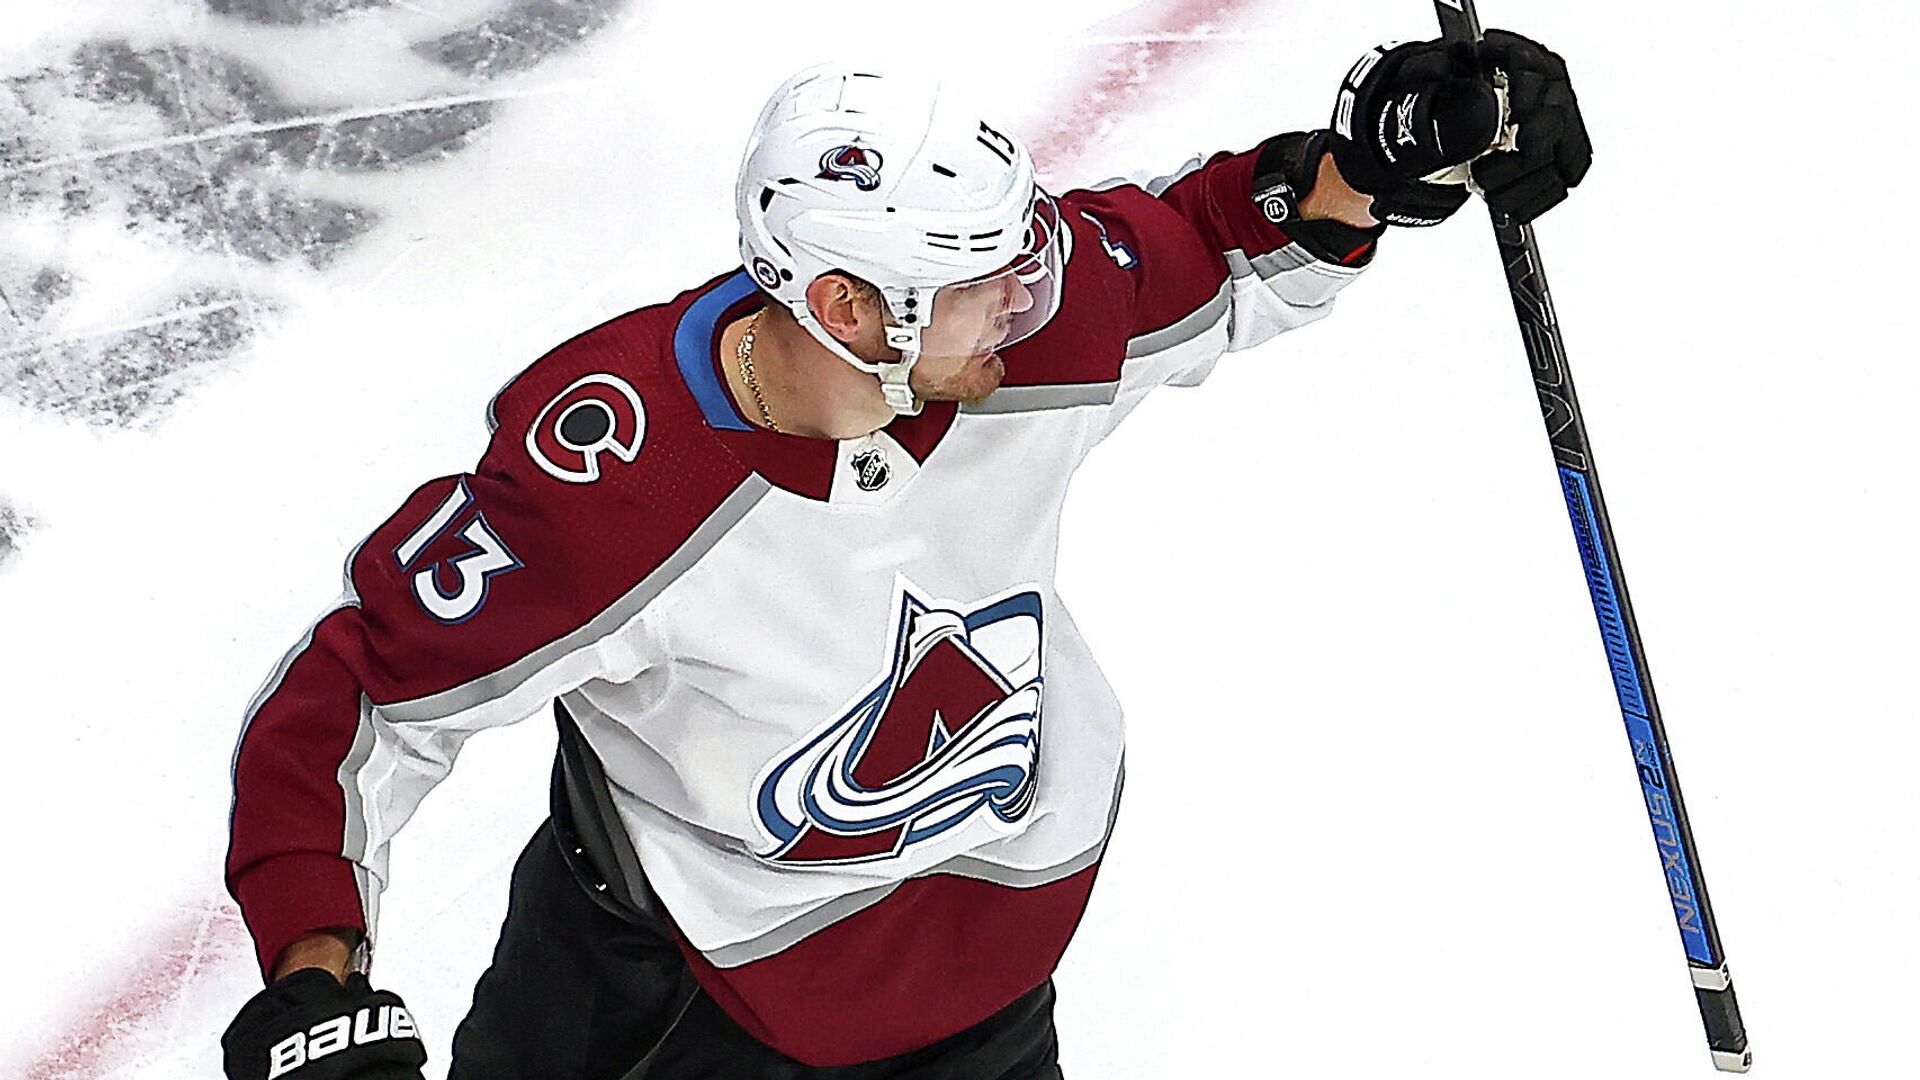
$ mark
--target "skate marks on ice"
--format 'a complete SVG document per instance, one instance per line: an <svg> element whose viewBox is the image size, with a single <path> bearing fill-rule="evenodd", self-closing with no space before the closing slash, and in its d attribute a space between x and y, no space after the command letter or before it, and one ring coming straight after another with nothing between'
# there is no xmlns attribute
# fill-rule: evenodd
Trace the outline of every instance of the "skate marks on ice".
<svg viewBox="0 0 1920 1080"><path fill-rule="evenodd" d="M169 1037L176 1026L201 1024L203 1011L231 1012L235 1002L207 999L213 988L203 976L210 971L242 972L251 980L251 943L237 909L224 899L181 911L153 931L160 946L136 966L115 974L115 989L92 1006L73 1025L24 1066L21 1080L92 1080L103 1077L137 1077L158 1072L168 1075L201 1074L206 1055L218 1052L214 1040L197 1038L176 1046ZM225 980L215 980L225 990Z"/></svg>
<svg viewBox="0 0 1920 1080"><path fill-rule="evenodd" d="M432 99L349 106L293 101L277 89L270 69L196 42L143 46L120 40L91 41L33 71L0 77L0 395L29 408L99 426L135 428L154 424L199 379L246 344L283 301L284 269L323 270L381 223L370 206L303 193L307 177L391 173L446 159L466 149L495 116L494 103L471 89L497 74L529 70L608 25L628 0L518 0L394 57L397 68L427 58L450 71L445 93ZM381 19L389 0L204 0L217 15L264 25L300 27L358 14L372 47L395 48Z"/></svg>
<svg viewBox="0 0 1920 1080"><path fill-rule="evenodd" d="M415 53L464 75L482 79L528 70L603 30L630 0L515 0L502 9L482 15L477 21L411 47ZM319 24L358 12L391 7L409 8L398 0L204 0L211 12L263 25L291 26Z"/></svg>
<svg viewBox="0 0 1920 1080"><path fill-rule="evenodd" d="M23 537L35 524L33 519L16 509L4 496L0 496L0 570L4 568L21 546Z"/></svg>
<svg viewBox="0 0 1920 1080"><path fill-rule="evenodd" d="M515 0L510 5L444 35L412 45L413 52L464 75L485 78L528 70L581 42L609 24L629 0ZM319 24L358 12L408 5L395 0L203 0L211 12L271 27Z"/></svg>
<svg viewBox="0 0 1920 1080"><path fill-rule="evenodd" d="M413 46L414 51L466 76L486 78L528 70L583 41L608 25L628 0L518 0L508 9L474 25Z"/></svg>
<svg viewBox="0 0 1920 1080"><path fill-rule="evenodd" d="M390 6L394 0L205 0L207 8L215 14L229 16L264 25L288 26L318 23L363 10Z"/></svg>
<svg viewBox="0 0 1920 1080"><path fill-rule="evenodd" d="M139 426L163 413L190 387L198 368L223 360L243 345L255 330L254 315L270 307L265 300L231 289L204 287L174 295L160 311L133 324L50 341L35 342L0 357L0 395L31 408L103 426Z"/></svg>
<svg viewBox="0 0 1920 1080"><path fill-rule="evenodd" d="M0 83L0 228L12 235L0 288L8 297L10 322L0 343L0 393L29 407L96 424L137 426L159 415L185 388L188 369L225 358L251 335L267 299L248 294L244 261L272 264L295 256L316 267L371 224L371 216L351 206L292 194L266 163L275 153L272 136L199 139L201 131L266 119L283 110L255 71L201 48L137 49L119 41L83 45L63 62Z"/></svg>

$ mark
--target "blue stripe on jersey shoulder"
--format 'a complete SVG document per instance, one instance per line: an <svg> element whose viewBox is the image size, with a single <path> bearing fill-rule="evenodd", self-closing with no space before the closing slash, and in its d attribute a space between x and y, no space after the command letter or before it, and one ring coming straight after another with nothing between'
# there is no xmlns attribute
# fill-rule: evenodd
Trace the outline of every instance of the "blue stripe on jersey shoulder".
<svg viewBox="0 0 1920 1080"><path fill-rule="evenodd" d="M727 310L756 291L759 287L743 269L694 302L686 311L675 330L674 349L680 372L711 427L726 430L751 431L754 427L739 415L727 390L717 376L712 361L711 350L717 323Z"/></svg>

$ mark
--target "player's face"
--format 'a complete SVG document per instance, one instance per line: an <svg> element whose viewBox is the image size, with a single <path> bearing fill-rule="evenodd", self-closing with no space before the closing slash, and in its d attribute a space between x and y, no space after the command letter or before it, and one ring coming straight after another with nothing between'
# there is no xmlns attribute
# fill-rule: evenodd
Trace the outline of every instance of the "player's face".
<svg viewBox="0 0 1920 1080"><path fill-rule="evenodd" d="M1003 275L978 284L950 286L940 291L932 324L923 337L923 353L912 372L911 383L917 396L926 401L960 401L968 404L983 400L998 388L1005 374L1004 362L995 351L1007 337L1014 316L1033 307L1033 295L1014 275Z"/></svg>

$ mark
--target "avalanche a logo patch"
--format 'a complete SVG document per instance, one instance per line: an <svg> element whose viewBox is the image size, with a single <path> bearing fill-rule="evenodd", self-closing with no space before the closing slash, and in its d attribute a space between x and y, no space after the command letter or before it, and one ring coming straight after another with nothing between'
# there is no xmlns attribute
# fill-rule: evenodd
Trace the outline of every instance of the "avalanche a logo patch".
<svg viewBox="0 0 1920 1080"><path fill-rule="evenodd" d="M758 853L765 861L789 865L830 865L890 859L965 824L980 820L1009 833L1017 831L1033 806L1041 755L1042 609L1039 594L1028 590L966 608L924 600L902 581L888 670L858 702L769 765L757 783L757 818L771 845Z"/></svg>
<svg viewBox="0 0 1920 1080"><path fill-rule="evenodd" d="M823 179L853 181L859 190L869 192L877 190L881 183L882 155L875 149L853 145L844 145L827 151L820 160L821 171L819 177Z"/></svg>

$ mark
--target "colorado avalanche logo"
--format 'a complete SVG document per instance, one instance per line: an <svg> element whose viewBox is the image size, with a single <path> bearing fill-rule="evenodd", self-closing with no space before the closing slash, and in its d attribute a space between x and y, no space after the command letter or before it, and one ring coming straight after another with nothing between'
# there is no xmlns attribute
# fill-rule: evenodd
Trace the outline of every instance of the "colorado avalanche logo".
<svg viewBox="0 0 1920 1080"><path fill-rule="evenodd" d="M841 864L894 858L921 843L975 820L1013 832L1033 807L1040 756L1042 606L1037 593L1024 592L966 611L932 606L903 586L889 672L858 703L769 766L758 783L757 817L773 845L759 856L778 864Z"/></svg>
<svg viewBox="0 0 1920 1080"><path fill-rule="evenodd" d="M569 483L586 484L598 480L602 473L601 456L609 452L622 462L635 461L646 432L646 412L639 394L628 381L607 373L596 373L579 379L544 407L527 432L524 446L537 465L549 475Z"/></svg>
<svg viewBox="0 0 1920 1080"><path fill-rule="evenodd" d="M852 180L861 191L874 191L880 187L883 157L877 150L851 145L844 145L828 151L820 159L820 178L834 180Z"/></svg>

